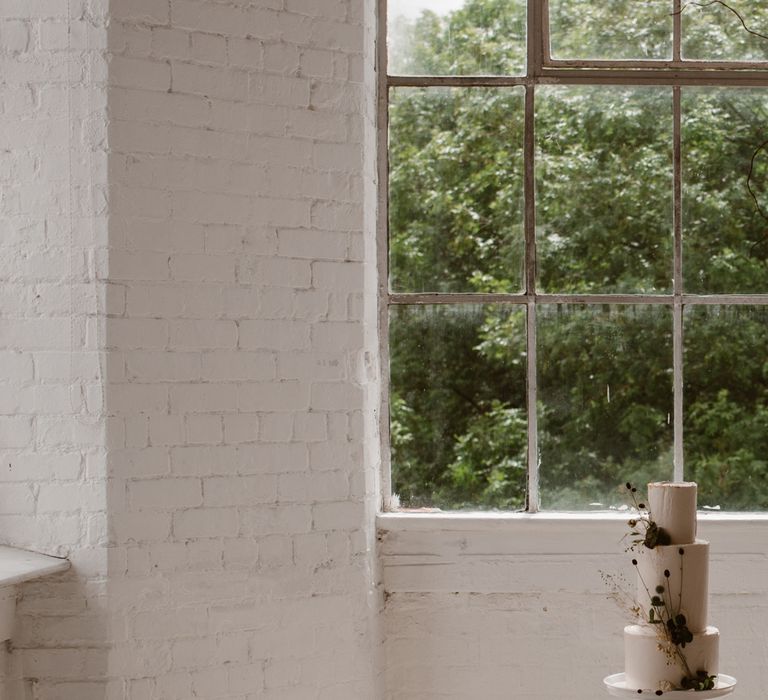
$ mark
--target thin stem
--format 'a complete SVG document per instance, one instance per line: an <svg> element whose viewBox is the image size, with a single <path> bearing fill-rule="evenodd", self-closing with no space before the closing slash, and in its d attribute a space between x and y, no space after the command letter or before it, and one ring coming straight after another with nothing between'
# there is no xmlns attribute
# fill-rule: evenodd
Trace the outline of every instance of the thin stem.
<svg viewBox="0 0 768 700"><path fill-rule="evenodd" d="M752 186L755 163L758 154L768 146L768 140L764 141L754 150L750 160L749 170L747 175L746 184L749 193L755 205L755 209L761 218L768 221L768 216L763 210L760 204L755 191ZM766 236L763 236L762 238L754 242L750 248L750 256L754 255L756 248L767 241Z"/></svg>
<svg viewBox="0 0 768 700"><path fill-rule="evenodd" d="M679 588L678 605L678 609L677 613L680 614L682 607L682 601L683 579L683 555L681 552L680 557L680 579Z"/></svg>
<svg viewBox="0 0 768 700"><path fill-rule="evenodd" d="M684 670L687 677L692 678L694 677L689 667L686 659L684 655L678 646L674 644L676 653L682 665Z"/></svg>
<svg viewBox="0 0 768 700"><path fill-rule="evenodd" d="M652 601L653 596L652 595L645 582L641 574L640 573L639 567L640 566L636 565L638 578L643 586L648 596L649 601Z"/></svg>
<svg viewBox="0 0 768 700"><path fill-rule="evenodd" d="M752 180L754 171L755 161L759 153L768 146L768 139L759 145L754 151L751 157L749 169L746 182L748 191L755 204L756 210L763 219L768 220L768 217L761 207L756 194L752 187Z"/></svg>

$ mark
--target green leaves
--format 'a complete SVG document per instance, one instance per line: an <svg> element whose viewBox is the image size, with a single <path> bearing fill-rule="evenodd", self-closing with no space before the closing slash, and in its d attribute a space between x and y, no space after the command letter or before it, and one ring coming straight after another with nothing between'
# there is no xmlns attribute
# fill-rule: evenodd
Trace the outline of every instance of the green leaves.
<svg viewBox="0 0 768 700"><path fill-rule="evenodd" d="M651 292L671 289L671 90L536 86L538 285L550 292ZM523 91L519 88L394 88L390 113L390 261L394 291L519 292L523 282ZM425 319L415 312L392 330L392 432L394 486L406 505L518 508L524 503L527 407L525 401L525 313L506 314L489 304L472 322L455 309ZM545 508L616 504L615 480L647 481L670 477L672 461L671 312L661 304L650 308L551 305L539 307L537 329L538 418L542 492ZM685 474L699 483L700 503L735 509L768 509L768 313L753 306L725 311L711 307L685 312ZM768 292L768 224L756 211L744 184L751 154L767 138L768 104L764 90L685 88L683 94L684 269L686 292ZM462 9L442 17L428 12L403 29L403 51L391 61L395 72L423 74L516 73L524 59L523 0L468 0ZM629 0L551 0L555 55L661 57L669 50L669 3L664 0L636 3ZM723 52L743 45L729 24L734 18L688 8L683 17L691 50ZM756 160L754 190L768 212L768 154ZM752 3L747 6L750 26L767 27L768 3ZM664 532L648 530L644 545L666 544Z"/></svg>
<svg viewBox="0 0 768 700"><path fill-rule="evenodd" d="M699 670L694 677L683 677L680 684L683 690L692 690L701 691L714 689L717 682L717 675L709 675L707 671Z"/></svg>

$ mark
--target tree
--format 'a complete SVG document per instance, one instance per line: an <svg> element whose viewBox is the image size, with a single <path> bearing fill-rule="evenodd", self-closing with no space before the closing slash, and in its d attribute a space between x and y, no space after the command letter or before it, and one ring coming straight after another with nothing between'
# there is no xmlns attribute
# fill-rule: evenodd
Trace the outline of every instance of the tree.
<svg viewBox="0 0 768 700"><path fill-rule="evenodd" d="M548 292L670 292L672 287L672 162L671 89L540 86L536 94L538 287ZM398 88L393 91L390 113L390 258L393 288L398 291L519 292L523 281L523 100L521 88ZM393 487L407 505L520 508L524 506L527 420L525 410L525 314L523 308L489 304L480 307L444 306L393 310L391 329ZM545 507L587 507L591 503L611 504L617 483L670 477L672 460L671 311L668 306L555 306L538 309L537 338L542 499ZM762 90L685 88L683 98L685 287L690 293L768 292L768 222L761 214L766 153L755 149L764 142L768 94ZM768 307L697 307L685 315L685 442L687 475L699 481L702 503L737 509L768 507L766 468ZM411 50L392 61L400 71L410 73L518 72L523 54L523 1L468 0L463 8L443 18L428 12L402 30ZM668 41L667 2L552 0L553 45L565 57L586 45L592 57L664 57ZM688 9L686 47L701 47L716 34L718 51L744 50L742 37L717 13L707 22L706 8ZM768 27L768 7L749 5L751 25ZM609 27L618 26L632 41L622 43ZM757 206L746 186L750 165Z"/></svg>

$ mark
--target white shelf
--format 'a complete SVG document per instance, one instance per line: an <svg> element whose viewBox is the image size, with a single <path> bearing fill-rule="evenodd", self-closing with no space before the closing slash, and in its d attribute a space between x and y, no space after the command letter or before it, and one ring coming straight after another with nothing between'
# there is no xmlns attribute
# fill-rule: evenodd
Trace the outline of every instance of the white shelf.
<svg viewBox="0 0 768 700"><path fill-rule="evenodd" d="M9 639L13 636L16 620L16 586L30 580L65 571L71 566L68 560L5 546L0 546L0 642Z"/></svg>
<svg viewBox="0 0 768 700"><path fill-rule="evenodd" d="M62 572L69 569L71 563L67 560L5 546L0 546L0 588L17 584L40 577Z"/></svg>

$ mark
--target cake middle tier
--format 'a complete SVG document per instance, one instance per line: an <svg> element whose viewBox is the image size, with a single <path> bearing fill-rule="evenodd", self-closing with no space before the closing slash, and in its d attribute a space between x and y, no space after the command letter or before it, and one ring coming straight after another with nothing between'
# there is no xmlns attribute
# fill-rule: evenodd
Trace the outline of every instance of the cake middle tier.
<svg viewBox="0 0 768 700"><path fill-rule="evenodd" d="M650 620L650 610L654 610L654 617L674 617L681 613L685 616L688 629L693 633L701 632L707 627L708 613L709 541L699 540L691 544L658 546L652 549L642 547L637 556L637 601L641 608L643 619ZM662 606L654 606L651 600L655 597L661 600Z"/></svg>

